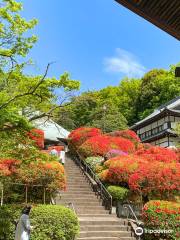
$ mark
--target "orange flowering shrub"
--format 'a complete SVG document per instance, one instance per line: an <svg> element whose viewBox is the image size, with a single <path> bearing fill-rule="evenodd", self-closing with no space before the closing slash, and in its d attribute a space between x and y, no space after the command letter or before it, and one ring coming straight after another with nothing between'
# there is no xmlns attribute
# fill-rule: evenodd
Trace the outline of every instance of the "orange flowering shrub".
<svg viewBox="0 0 180 240"><path fill-rule="evenodd" d="M65 175L64 168L60 163L53 161L52 162L48 162L44 163L44 162L35 163L31 163L20 168L19 170L19 174L18 179L25 184L32 186L33 185L41 185L47 188L51 191L58 190L56 189L64 190L66 186L66 180Z"/></svg>
<svg viewBox="0 0 180 240"><path fill-rule="evenodd" d="M180 239L180 227L179 223L180 219L180 203L171 202L167 201L153 200L155 201L150 201L144 205L142 216L145 226L146 229L157 230L162 230L161 234L160 231L155 234L145 234L145 239L152 240L160 239L175 240ZM169 231L163 234L163 230Z"/></svg>
<svg viewBox="0 0 180 240"><path fill-rule="evenodd" d="M135 147L133 143L130 140L119 137L113 137L104 135L101 135L93 137L90 138L86 141L79 147L79 151L82 155L86 157L93 156L103 156L112 149L115 149L120 150L125 152L130 153L135 151Z"/></svg>
<svg viewBox="0 0 180 240"><path fill-rule="evenodd" d="M174 150L157 146L147 145L149 146L138 150L137 150L135 154L144 158L149 161L158 161L167 162L178 161L178 155Z"/></svg>
<svg viewBox="0 0 180 240"><path fill-rule="evenodd" d="M134 142L140 142L140 138L138 136L134 131L127 129L125 130L124 130L112 132L108 134L109 136L122 137L130 140Z"/></svg>
<svg viewBox="0 0 180 240"><path fill-rule="evenodd" d="M42 149L43 147L44 149L44 131L39 129L33 129L29 132L28 133L28 137L29 135L30 139L32 139L38 147Z"/></svg>
<svg viewBox="0 0 180 240"><path fill-rule="evenodd" d="M128 155L126 156L119 156L111 159L105 162L104 164L107 169L103 171L100 175L100 178L104 181L118 185L122 183L128 183L128 180L131 175L132 174L134 173L136 169L138 169L140 161L140 158L136 158L132 155ZM143 159L141 160L142 162L143 160Z"/></svg>
<svg viewBox="0 0 180 240"><path fill-rule="evenodd" d="M96 128L84 127L80 127L80 128L73 130L68 137L70 145L71 145L77 149L77 147L78 147L83 143L89 138L103 134L102 133L102 131L100 129Z"/></svg>
<svg viewBox="0 0 180 240"><path fill-rule="evenodd" d="M17 172L17 168L18 168L21 162L21 161L14 159L0 159L0 176L10 176L16 173Z"/></svg>

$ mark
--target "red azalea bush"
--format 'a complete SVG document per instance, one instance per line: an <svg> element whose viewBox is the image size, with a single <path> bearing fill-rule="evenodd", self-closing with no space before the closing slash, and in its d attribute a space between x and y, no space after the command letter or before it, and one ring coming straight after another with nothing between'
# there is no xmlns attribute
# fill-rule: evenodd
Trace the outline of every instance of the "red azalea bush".
<svg viewBox="0 0 180 240"><path fill-rule="evenodd" d="M154 230L170 230L169 232L165 233L147 234L146 232L144 235L145 239L149 240L164 239L170 240L175 240L180 239L180 227L179 223L180 219L180 203L171 202L165 201L153 200L155 201L150 201L146 203L143 209L143 212L142 217L145 225L145 229Z"/></svg>
<svg viewBox="0 0 180 240"><path fill-rule="evenodd" d="M167 162L178 161L178 155L174 150L157 146L148 145L148 147L145 146L144 148L137 150L135 154L139 156L144 157L146 160L151 161L158 161Z"/></svg>
<svg viewBox="0 0 180 240"><path fill-rule="evenodd" d="M129 156L119 156L111 159L105 162L104 164L107 169L103 171L100 175L101 180L118 185L122 183L128 183L128 180L131 175L132 174L133 174L138 167L139 166L140 158L136 158L132 155L127 155ZM144 159L140 160L143 161L143 160Z"/></svg>
<svg viewBox="0 0 180 240"><path fill-rule="evenodd" d="M161 199L166 198L172 198L177 194L180 189L180 164L176 162L171 162L164 164L163 162L155 161L149 161L136 155L129 155L127 156L119 156L111 159L105 162L104 164L107 169L103 171L100 175L101 180L106 182L115 184L122 185L126 184L132 191L143 195L144 196L153 197L157 197Z"/></svg>
<svg viewBox="0 0 180 240"><path fill-rule="evenodd" d="M133 143L130 140L119 137L113 137L104 135L101 135L93 137L90 138L86 141L79 147L79 151L82 155L86 157L93 156L103 156L109 151L112 149L117 149L126 152L130 153L135 151L135 147Z"/></svg>
<svg viewBox="0 0 180 240"><path fill-rule="evenodd" d="M21 161L14 159L0 159L0 176L10 176L17 172L17 170L21 162Z"/></svg>
<svg viewBox="0 0 180 240"><path fill-rule="evenodd" d="M106 153L105 156L106 160L108 160L115 157L120 156L124 156L129 155L127 153L120 150L114 149L112 149Z"/></svg>
<svg viewBox="0 0 180 240"><path fill-rule="evenodd" d="M83 127L76 129L72 131L68 137L70 145L73 145L76 149L89 138L97 136L102 134L102 131L101 130L97 128L86 127Z"/></svg>
<svg viewBox="0 0 180 240"><path fill-rule="evenodd" d="M156 196L161 199L164 198L172 198L180 189L180 164L178 163L173 162L164 164L165 163L161 162L156 161L154 162L141 162L136 170L130 175L128 180L128 184L131 190L141 193L146 196L148 195L151 196Z"/></svg>
<svg viewBox="0 0 180 240"><path fill-rule="evenodd" d="M127 129L128 130L115 131L108 134L110 136L118 137L122 137L130 140L134 142L140 142L140 138L138 136L134 131Z"/></svg>
<svg viewBox="0 0 180 240"><path fill-rule="evenodd" d="M44 147L44 131L39 129L33 129L29 132L28 133L28 137L29 135L30 139L32 139L39 148L43 149Z"/></svg>

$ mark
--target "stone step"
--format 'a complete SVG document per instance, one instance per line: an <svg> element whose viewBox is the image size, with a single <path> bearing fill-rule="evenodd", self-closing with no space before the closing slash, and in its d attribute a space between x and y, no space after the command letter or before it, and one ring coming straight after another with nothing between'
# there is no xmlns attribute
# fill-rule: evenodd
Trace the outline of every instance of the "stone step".
<svg viewBox="0 0 180 240"><path fill-rule="evenodd" d="M110 225L80 225L81 227L80 226L80 231L129 231L130 229L130 227L123 225L112 225L114 226Z"/></svg>
<svg viewBox="0 0 180 240"><path fill-rule="evenodd" d="M86 238L82 237L84 238L80 237L79 239L79 237L75 240L121 240L119 238L115 237L84 237Z"/></svg>
<svg viewBox="0 0 180 240"><path fill-rule="evenodd" d="M73 199L69 197L65 196L63 196L63 197L59 199L59 201L64 202L68 201L72 201L73 203L82 204L86 204L90 206L94 205L95 204L97 205L95 206L102 205L100 200L96 199L97 198L92 198L90 202L89 200L89 203L87 198L80 197L82 198L73 198Z"/></svg>
<svg viewBox="0 0 180 240"><path fill-rule="evenodd" d="M57 200L56 202L57 204L66 205L71 202L72 203L74 204L75 208L84 207L90 207L94 209L95 206L96 208L98 203L96 202L89 202L91 203L85 202L80 202L72 200L73 199L69 199L63 200L63 199L61 200Z"/></svg>
<svg viewBox="0 0 180 240"><path fill-rule="evenodd" d="M78 240L136 240L136 238L132 237L119 237L121 238L117 237L87 237L83 238L85 237L81 238L83 237L79 237L75 239Z"/></svg>
<svg viewBox="0 0 180 240"><path fill-rule="evenodd" d="M76 208L75 210L78 216L82 216L87 215L85 216L90 215L99 216L103 214L105 215L103 216L107 216L108 212L106 210L102 209L97 210L93 209L87 209L89 210L85 209L80 209Z"/></svg>
<svg viewBox="0 0 180 240"><path fill-rule="evenodd" d="M105 218L100 218L94 217L90 218L86 217L79 217L79 221L82 226L89 225L99 225L97 226L102 225L111 225L109 226L117 225L122 226L122 225L127 227L128 226L128 222L126 220L114 218L110 217L112 218L103 217Z"/></svg>
<svg viewBox="0 0 180 240"><path fill-rule="evenodd" d="M108 209L106 213L77 213L78 217L78 218L82 218L86 217L94 219L93 218L93 217L102 218L108 218L106 219L113 217L109 214Z"/></svg>
<svg viewBox="0 0 180 240"><path fill-rule="evenodd" d="M81 231L79 235L79 237L131 237L131 232L125 231Z"/></svg>
<svg viewBox="0 0 180 240"><path fill-rule="evenodd" d="M60 196L64 197L62 196L65 196L74 198L78 198L82 196L84 199L85 195L88 199L94 198L93 197L97 198L97 196L93 193L95 192L83 190L82 189L79 191L74 191L62 192L61 191Z"/></svg>

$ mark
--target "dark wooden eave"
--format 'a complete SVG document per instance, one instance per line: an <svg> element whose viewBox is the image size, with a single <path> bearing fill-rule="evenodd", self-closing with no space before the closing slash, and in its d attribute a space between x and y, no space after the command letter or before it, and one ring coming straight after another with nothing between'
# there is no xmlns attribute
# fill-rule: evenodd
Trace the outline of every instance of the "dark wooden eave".
<svg viewBox="0 0 180 240"><path fill-rule="evenodd" d="M141 16L155 25L173 36L179 40L180 40L180 0L114 0L116 1L132 11Z"/></svg>

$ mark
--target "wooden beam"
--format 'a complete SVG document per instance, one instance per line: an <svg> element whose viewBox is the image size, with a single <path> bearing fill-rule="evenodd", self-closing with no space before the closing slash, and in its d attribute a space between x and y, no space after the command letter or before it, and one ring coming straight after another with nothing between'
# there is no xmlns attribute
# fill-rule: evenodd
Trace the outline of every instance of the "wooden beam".
<svg viewBox="0 0 180 240"><path fill-rule="evenodd" d="M147 20L171 35L177 39L180 40L180 31L170 26L168 22L169 21L167 18L167 21L160 19L160 17L158 17L158 13L157 12L157 16L152 16L149 11L145 10L145 6L144 8L140 6L139 6L141 2L140 1L120 0L114 0L117 2L130 10L134 12L140 16ZM179 22L180 20L180 14L174 19ZM170 3L173 1L178 3L179 0L171 0ZM154 4L156 1L157 0L154 0ZM177 9L178 8L174 9L177 10ZM180 5L179 7L178 10L180 7Z"/></svg>

